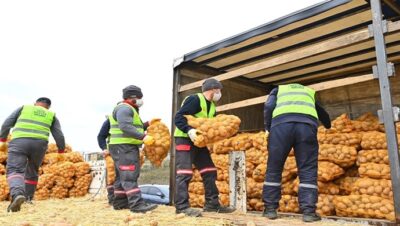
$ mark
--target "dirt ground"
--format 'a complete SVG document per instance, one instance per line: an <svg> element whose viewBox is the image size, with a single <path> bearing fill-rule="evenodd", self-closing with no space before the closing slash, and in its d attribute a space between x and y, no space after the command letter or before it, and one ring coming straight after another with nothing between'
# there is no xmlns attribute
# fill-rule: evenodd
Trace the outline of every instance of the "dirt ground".
<svg viewBox="0 0 400 226"><path fill-rule="evenodd" d="M108 205L105 198L101 198L91 201L89 196L84 198L73 198L62 200L55 200L35 201L34 204L24 204L21 211L16 213L7 213L6 210L9 202L0 202L0 225L33 226L101 226L105 225L114 226L140 226L138 225L151 226L214 226L243 225L249 226L260 225L283 225L294 226L303 225L312 226L316 225L333 226L349 226L368 225L361 222L356 223L344 221L337 221L325 219L317 223L303 223L299 217L289 217L285 216L279 219L272 221L266 219L257 214L242 215L240 214L225 214L205 213L204 217L198 218L187 217L182 215L176 215L174 207L164 206L160 206L155 210L145 214L136 214L132 213L128 210L123 210L115 211Z"/></svg>

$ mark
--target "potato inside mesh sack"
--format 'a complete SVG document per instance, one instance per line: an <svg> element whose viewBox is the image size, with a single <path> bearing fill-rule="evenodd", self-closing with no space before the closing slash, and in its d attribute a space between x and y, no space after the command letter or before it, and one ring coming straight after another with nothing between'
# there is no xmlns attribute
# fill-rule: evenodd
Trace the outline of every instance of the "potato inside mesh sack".
<svg viewBox="0 0 400 226"><path fill-rule="evenodd" d="M229 179L229 175L228 168L220 169L222 168L217 168L217 180L220 181L228 181Z"/></svg>
<svg viewBox="0 0 400 226"><path fill-rule="evenodd" d="M240 123L241 121L239 117L233 115L219 114L213 118L196 118L190 115L184 115L188 120L188 124L197 130L201 133L196 140L194 144L199 147L204 147L209 144L231 137L237 133L239 129Z"/></svg>
<svg viewBox="0 0 400 226"><path fill-rule="evenodd" d="M229 152L234 150L231 137L229 138L213 143L215 144L208 145L211 147L209 148L212 153L219 154L228 154Z"/></svg>
<svg viewBox="0 0 400 226"><path fill-rule="evenodd" d="M257 182L252 178L246 178L246 187L247 197L250 198L261 198L263 187L263 182Z"/></svg>
<svg viewBox="0 0 400 226"><path fill-rule="evenodd" d="M360 177L367 177L377 179L391 179L390 176L390 166L385 164L367 163L363 164L360 164L358 171L359 170Z"/></svg>
<svg viewBox="0 0 400 226"><path fill-rule="evenodd" d="M107 155L105 159L106 167L107 181L107 185L111 185L114 184L115 180L115 167L114 162L111 156Z"/></svg>
<svg viewBox="0 0 400 226"><path fill-rule="evenodd" d="M65 156L66 161L72 162L73 163L84 162L83 155L81 153L77 152L68 152L70 153L60 154Z"/></svg>
<svg viewBox="0 0 400 226"><path fill-rule="evenodd" d="M66 154L52 153L47 153L49 154L45 154L43 161L43 164L56 164L54 163L65 161L66 158L65 157Z"/></svg>
<svg viewBox="0 0 400 226"><path fill-rule="evenodd" d="M228 168L229 164L229 155L227 154L216 154L212 153L211 156L212 159L214 163L217 168L223 168L221 169Z"/></svg>
<svg viewBox="0 0 400 226"><path fill-rule="evenodd" d="M37 189L41 189L43 188L50 189L54 186L55 180L55 175L53 174L43 174L41 175L40 175L37 186Z"/></svg>
<svg viewBox="0 0 400 226"><path fill-rule="evenodd" d="M296 185L294 182L294 180L290 180L284 183L282 183L281 190L281 194L286 195L296 195L295 188L296 190L296 186L298 186L298 184Z"/></svg>
<svg viewBox="0 0 400 226"><path fill-rule="evenodd" d="M92 180L92 178L91 174L86 174L86 175L76 178L74 185L69 191L69 196L74 197L78 197L86 195L88 192L88 190Z"/></svg>
<svg viewBox="0 0 400 226"><path fill-rule="evenodd" d="M373 131L374 132L369 132L363 133L362 137L361 144L363 150L382 149L387 149L387 146L385 133L384 133Z"/></svg>
<svg viewBox="0 0 400 226"><path fill-rule="evenodd" d="M253 179L257 182L263 182L265 181L265 177L267 166L266 164L259 164L254 170L252 176Z"/></svg>
<svg viewBox="0 0 400 226"><path fill-rule="evenodd" d="M171 144L170 142L171 138L171 136L168 127L162 122L158 121L150 125L147 129L147 134L148 134L154 137L155 141L152 145L145 145L143 149L146 157L154 166L159 167L160 167L164 159L165 159L169 152Z"/></svg>
<svg viewBox="0 0 400 226"><path fill-rule="evenodd" d="M50 190L46 188L40 188L42 189L37 189L35 192L35 194L34 199L37 200L45 200L50 198Z"/></svg>
<svg viewBox="0 0 400 226"><path fill-rule="evenodd" d="M337 216L353 217L372 218L386 219L394 221L395 217L394 212L394 206L392 200L382 198L377 196L359 195L351 195L347 196L336 196L333 201L334 203Z"/></svg>
<svg viewBox="0 0 400 226"><path fill-rule="evenodd" d="M46 153L58 153L58 148L56 144L54 143L49 143L48 146ZM72 149L70 145L66 144L64 151L66 153L72 152Z"/></svg>
<svg viewBox="0 0 400 226"><path fill-rule="evenodd" d="M200 173L197 169L193 169L193 175L191 181L192 182L202 182L202 178Z"/></svg>
<svg viewBox="0 0 400 226"><path fill-rule="evenodd" d="M282 212L286 212L297 213L300 211L297 197L295 196L286 195L282 195L282 197L280 201L279 202L279 208L278 210Z"/></svg>
<svg viewBox="0 0 400 226"><path fill-rule="evenodd" d="M48 173L53 174L57 176L68 177L73 177L75 174L75 167L73 163L69 162L60 162L58 163L46 166L43 166L43 169L44 173Z"/></svg>
<svg viewBox="0 0 400 226"><path fill-rule="evenodd" d="M346 168L351 166L355 164L357 157L357 151L355 147L341 145L325 144L321 144L319 147L319 151L318 160L324 161L328 161L336 164L340 166L341 167Z"/></svg>
<svg viewBox="0 0 400 226"><path fill-rule="evenodd" d="M224 194L229 194L230 189L229 188L229 183L225 181L216 181L216 185L219 191L219 193Z"/></svg>
<svg viewBox="0 0 400 226"><path fill-rule="evenodd" d="M388 150L386 149L380 149L378 150L363 150L359 152L358 151L357 161L357 165L359 165L365 163L370 163L385 164L389 164Z"/></svg>
<svg viewBox="0 0 400 226"><path fill-rule="evenodd" d="M246 161L246 177L252 177L253 172L255 168L255 165L252 163L248 161Z"/></svg>
<svg viewBox="0 0 400 226"><path fill-rule="evenodd" d="M284 183L293 179L297 174L297 168L296 161L294 156L289 156L286 160L282 174L282 183Z"/></svg>
<svg viewBox="0 0 400 226"><path fill-rule="evenodd" d="M351 194L353 187L353 185L358 178L359 177L342 176L333 182L339 186L339 194L342 195L347 195Z"/></svg>
<svg viewBox="0 0 400 226"><path fill-rule="evenodd" d="M236 151L244 151L248 150L253 147L253 143L251 139L252 134L250 133L241 133L231 138L231 144L233 145L233 149Z"/></svg>
<svg viewBox="0 0 400 226"><path fill-rule="evenodd" d="M335 184L332 182L324 182L318 181L318 190L319 194L336 195L338 195L340 191L339 186ZM298 193L298 186L300 182L298 177L293 182L293 188L295 193Z"/></svg>
<svg viewBox="0 0 400 226"><path fill-rule="evenodd" d="M393 199L392 185L391 180L382 179L360 178L354 182L352 190L352 194L361 195L369 195L383 197L381 198Z"/></svg>
<svg viewBox="0 0 400 226"><path fill-rule="evenodd" d="M324 161L318 161L318 180L324 182L328 182L333 180L339 177L344 174L344 170L342 168L335 164L330 162Z"/></svg>
<svg viewBox="0 0 400 226"><path fill-rule="evenodd" d="M7 182L6 177L5 175L1 175L0 178L0 201L3 201L7 199L9 195L9 187Z"/></svg>
<svg viewBox="0 0 400 226"><path fill-rule="evenodd" d="M189 202L191 207L201 207L201 208L203 207L205 202L205 198L204 195L199 195L194 193L190 193L189 191Z"/></svg>
<svg viewBox="0 0 400 226"><path fill-rule="evenodd" d="M248 205L250 210L262 211L264 208L264 204L262 200L258 198L253 198L249 200L248 201Z"/></svg>
<svg viewBox="0 0 400 226"><path fill-rule="evenodd" d="M252 135L250 138L252 141L252 146L262 151L267 151L267 136L265 132L266 131L260 131L260 132L253 134Z"/></svg>
<svg viewBox="0 0 400 226"><path fill-rule="evenodd" d="M190 182L189 185L188 190L191 194L192 193L200 195L204 195L205 193L204 187L202 182Z"/></svg>
<svg viewBox="0 0 400 226"><path fill-rule="evenodd" d="M90 164L86 162L76 162L78 163L74 163L75 171L75 176L79 177L84 175L90 172Z"/></svg>
<svg viewBox="0 0 400 226"><path fill-rule="evenodd" d="M335 214L335 207L333 203L334 196L332 195L330 195L320 194L318 198L317 208L316 212L322 216L331 216Z"/></svg>
<svg viewBox="0 0 400 226"><path fill-rule="evenodd" d="M370 131L379 131L384 126L380 124L378 117L377 117L370 112L369 112L362 115L358 118L352 122L354 127L354 130L357 131L365 131L363 132Z"/></svg>
<svg viewBox="0 0 400 226"><path fill-rule="evenodd" d="M326 144L343 145L355 147L356 149L360 149L361 147L361 139L362 135L359 133L318 133L317 138L318 136L318 142L321 144Z"/></svg>
<svg viewBox="0 0 400 226"><path fill-rule="evenodd" d="M4 164L6 162L8 155L7 157L7 153L3 152L0 152L0 164Z"/></svg>
<svg viewBox="0 0 400 226"><path fill-rule="evenodd" d="M249 148L245 153L245 155L246 161L250 162L255 165L264 164L266 164L267 160L267 157L268 153L255 148Z"/></svg>
<svg viewBox="0 0 400 226"><path fill-rule="evenodd" d="M67 198L69 193L68 192L68 188L64 188L66 187L59 185L54 186L51 190L50 195L51 198L55 198L62 199Z"/></svg>
<svg viewBox="0 0 400 226"><path fill-rule="evenodd" d="M332 124L332 128L330 129L326 129L322 127L321 127L317 130L322 133L349 133L353 131L354 130L354 126L352 122L346 113L344 113L332 121L331 126Z"/></svg>

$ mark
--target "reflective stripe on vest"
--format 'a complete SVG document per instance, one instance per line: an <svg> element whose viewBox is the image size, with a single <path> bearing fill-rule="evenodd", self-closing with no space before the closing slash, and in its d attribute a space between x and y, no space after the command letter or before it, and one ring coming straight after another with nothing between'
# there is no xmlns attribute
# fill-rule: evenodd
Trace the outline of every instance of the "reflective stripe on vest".
<svg viewBox="0 0 400 226"><path fill-rule="evenodd" d="M287 85L280 85L278 90L276 107L273 112L273 118L283 114L292 113L297 113L309 115L314 117L318 120L318 116L315 107L315 91L312 89L302 85L298 84L291 84Z"/></svg>
<svg viewBox="0 0 400 226"><path fill-rule="evenodd" d="M21 138L35 138L44 140L48 140L50 133L50 128L53 122L55 114L47 109L40 106L26 105L23 107L12 132L12 139Z"/></svg>
<svg viewBox="0 0 400 226"><path fill-rule="evenodd" d="M216 108L214 102L211 101L210 108L210 110L208 111L206 99L202 93L199 93L195 94L199 97L200 103L201 111L195 114L194 117L199 118L213 118L215 114L216 110ZM179 129L180 128L175 127L174 137L188 137L187 133L185 133ZM181 106L183 106L184 103L188 97L186 97L183 101Z"/></svg>
<svg viewBox="0 0 400 226"><path fill-rule="evenodd" d="M109 140L109 144L131 144L140 145L144 142L141 140L139 140L132 137L124 134L122 130L120 129L117 121L113 118L112 114L107 118L109 118L110 124L110 128L109 132L110 136ZM130 107L132 110L134 115L132 124L140 133L144 133L143 123L142 122L139 115L136 110L136 109L129 105L124 103L121 104L123 104ZM120 105L118 105L114 110L119 106Z"/></svg>

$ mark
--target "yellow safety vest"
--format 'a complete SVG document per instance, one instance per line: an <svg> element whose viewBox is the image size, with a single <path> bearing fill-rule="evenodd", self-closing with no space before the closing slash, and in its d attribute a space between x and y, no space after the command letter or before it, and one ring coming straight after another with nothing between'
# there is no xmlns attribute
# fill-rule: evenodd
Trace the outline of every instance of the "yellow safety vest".
<svg viewBox="0 0 400 226"><path fill-rule="evenodd" d="M112 113L109 117L110 125L110 129L109 134L110 132L109 144L131 144L140 145L144 142L142 140L136 139L132 137L126 136L120 128L118 122L113 118ZM128 104L122 103L117 106L117 107L122 104L128 106L132 109L134 117L133 118L133 125L139 132L144 133L143 123L140 117L135 108L134 108Z"/></svg>

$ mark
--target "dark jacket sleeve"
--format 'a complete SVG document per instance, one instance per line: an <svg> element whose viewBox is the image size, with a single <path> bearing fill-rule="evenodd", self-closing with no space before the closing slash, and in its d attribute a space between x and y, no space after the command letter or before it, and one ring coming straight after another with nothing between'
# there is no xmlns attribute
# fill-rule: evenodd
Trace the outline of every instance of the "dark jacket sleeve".
<svg viewBox="0 0 400 226"><path fill-rule="evenodd" d="M22 110L23 106L14 111L10 116L8 116L2 125L0 133L0 140L1 142L5 142L6 141L10 131L10 129L14 127L18 118L19 117Z"/></svg>
<svg viewBox="0 0 400 226"><path fill-rule="evenodd" d="M200 102L200 98L196 95L192 95L188 97L187 97L179 111L176 113L175 118L175 124L177 128L178 128L185 133L187 133L192 127L188 125L187 118L183 116L186 115L194 115L199 112L201 111Z"/></svg>
<svg viewBox="0 0 400 226"><path fill-rule="evenodd" d="M330 129L331 127L331 122L329 114L326 111L317 101L315 105L316 107L316 109L318 116L319 119L324 126L325 128Z"/></svg>
<svg viewBox="0 0 400 226"><path fill-rule="evenodd" d="M50 128L52 135L55 141L58 148L58 149L63 151L65 148L65 139L63 133L61 129L61 126L59 121L55 115L54 118L54 119L52 124Z"/></svg>
<svg viewBox="0 0 400 226"><path fill-rule="evenodd" d="M110 123L108 119L106 119L103 124L98 134L97 139L99 147L103 150L107 149L107 141L109 134L110 127Z"/></svg>
<svg viewBox="0 0 400 226"><path fill-rule="evenodd" d="M274 88L270 93L264 105L264 124L265 130L270 131L272 119L272 114L276 106L277 98L278 88Z"/></svg>

